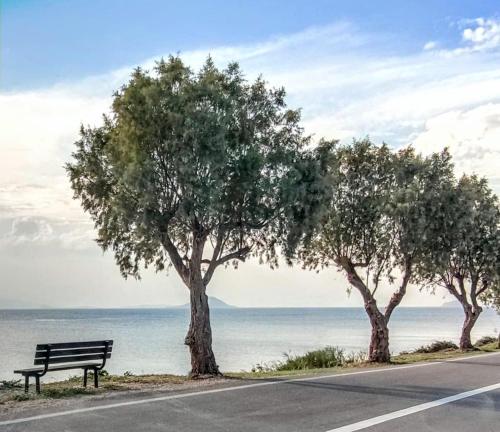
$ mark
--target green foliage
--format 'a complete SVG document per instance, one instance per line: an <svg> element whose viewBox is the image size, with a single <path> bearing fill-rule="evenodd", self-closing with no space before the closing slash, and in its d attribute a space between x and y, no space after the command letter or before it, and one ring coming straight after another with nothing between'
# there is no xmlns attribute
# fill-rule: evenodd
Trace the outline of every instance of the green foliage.
<svg viewBox="0 0 500 432"><path fill-rule="evenodd" d="M21 380L0 380L0 385L1 383L0 389L9 389L20 388L22 387Z"/></svg>
<svg viewBox="0 0 500 432"><path fill-rule="evenodd" d="M198 73L194 73L176 56L158 62L152 74L136 68L129 82L114 95L111 115L106 117L102 128L82 128L76 151L67 169L76 198L80 199L83 207L92 217L98 231L98 243L105 250L112 249L122 274L139 277L141 264L154 266L158 271L173 264L185 282L189 282L189 273L206 264L205 283L209 281L216 267L245 259L250 253L276 264L275 249L281 218L286 212L289 197L296 196L286 189L296 184L301 172L294 166L301 162L301 151L308 142L299 125L300 113L286 108L284 89L268 89L261 77L252 83L246 82L237 64L232 63L224 70L219 70L209 58ZM214 253L210 258L202 258L205 241L211 242Z"/></svg>
<svg viewBox="0 0 500 432"><path fill-rule="evenodd" d="M336 347L329 346L321 349L310 351L302 355L293 356L287 353L284 354L285 359L281 361L255 365L252 369L253 373L271 372L317 369L337 367L359 364L366 361L366 353L361 352L357 353L346 353L343 349Z"/></svg>
<svg viewBox="0 0 500 432"><path fill-rule="evenodd" d="M410 147L399 151L395 155L395 179L394 190L389 199L389 207L388 216L393 227L392 264L411 277L411 281L425 283L429 281L428 269L433 267L436 262L441 262L446 255L445 251L449 246L450 231L454 229L453 218L450 214L453 209L453 192L456 182L451 161L451 157L447 150L440 153L434 153L427 157L415 153L414 149Z"/></svg>
<svg viewBox="0 0 500 432"><path fill-rule="evenodd" d="M457 350L458 346L454 343L450 341L435 341L429 345L423 346L412 351L414 353L432 353L449 350Z"/></svg>
<svg viewBox="0 0 500 432"><path fill-rule="evenodd" d="M392 240L390 223L385 214L393 180L392 156L388 147L383 145L379 148L366 139L344 146L332 145L329 150L331 154L328 160L329 165L327 175L329 196L324 201L324 208L319 210L321 215L314 234L305 243L299 255L307 267L315 268L319 266L323 267L335 264L341 266L348 262L379 274L387 270L386 257Z"/></svg>
<svg viewBox="0 0 500 432"><path fill-rule="evenodd" d="M455 205L451 206L450 219L453 228L448 231L449 243L446 248L445 260L441 262L436 261L440 267L436 271L439 275L439 282L463 304L468 304L478 310L478 299L493 306L499 304L498 295L500 282L500 208L497 197L493 193L486 179L475 176L468 176L464 175L459 181L453 192L455 196Z"/></svg>
<svg viewBox="0 0 500 432"><path fill-rule="evenodd" d="M481 347L487 345L494 343L495 343L499 340L498 339L497 337L488 336L484 336L482 337L476 341L475 346Z"/></svg>
<svg viewBox="0 0 500 432"><path fill-rule="evenodd" d="M367 139L354 141L351 145L340 146L336 143L329 143L329 147L321 149L329 155L320 159L328 166L323 171L322 206L315 207L312 234L303 237L303 245L298 255L306 267L315 268L334 265L346 271L351 283L361 291L365 301L373 296L382 280L394 282L395 269L403 275L397 295L392 298L387 317L402 299L408 282L427 282L428 270L436 260L443 260L445 240L438 240L444 238L451 225L448 215L449 202L453 198L452 191L455 183L450 154L446 151L425 157L415 153L411 147L395 152L390 150L386 145L377 146ZM441 241L443 248L435 248L435 241Z"/></svg>
<svg viewBox="0 0 500 432"><path fill-rule="evenodd" d="M329 207L324 204L330 200L332 184L332 169L337 163L335 150L338 144L337 140L330 141L322 139L314 149L303 153L300 163L296 164L293 175L289 176L287 186L283 188L285 195L285 201L291 204L285 210L284 224L281 224L279 234L282 241L282 249L287 260L291 265L295 253L301 242L308 244L313 236L318 225L321 224L327 213Z"/></svg>
<svg viewBox="0 0 500 432"><path fill-rule="evenodd" d="M285 361L278 365L276 370L280 371L287 370L299 370L306 369L327 368L341 366L345 363L345 358L344 351L337 347L332 347L330 346L323 349L311 351L299 356L293 356L289 354L285 354Z"/></svg>
<svg viewBox="0 0 500 432"><path fill-rule="evenodd" d="M17 394L13 395L12 399L16 401L21 402L33 399L35 397L30 394L22 393Z"/></svg>

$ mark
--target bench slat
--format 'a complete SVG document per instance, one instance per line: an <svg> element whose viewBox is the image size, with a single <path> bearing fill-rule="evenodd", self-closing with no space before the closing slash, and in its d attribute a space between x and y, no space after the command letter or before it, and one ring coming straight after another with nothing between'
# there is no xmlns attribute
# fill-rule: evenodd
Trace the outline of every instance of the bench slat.
<svg viewBox="0 0 500 432"><path fill-rule="evenodd" d="M98 362L89 362L83 363L66 365L52 366L48 368L48 371L55 371L68 370L89 367L95 366L99 366L101 364ZM28 374L36 372L43 372L44 368L42 367L37 367L33 368L30 368L15 370L14 373L21 374Z"/></svg>
<svg viewBox="0 0 500 432"><path fill-rule="evenodd" d="M64 349L74 348L97 347L104 347L107 341L109 346L113 345L113 340L104 340L102 341L97 341L77 342L45 344L38 344L36 347L36 351L46 350L50 347L52 349Z"/></svg>
<svg viewBox="0 0 500 432"><path fill-rule="evenodd" d="M69 349L61 350L50 350L50 357L57 357L75 355L93 354L98 353L103 353L104 347L98 347L94 348ZM47 355L47 349L42 351L36 351L35 358L45 358ZM112 352L112 346L108 346L107 352Z"/></svg>
<svg viewBox="0 0 500 432"><path fill-rule="evenodd" d="M94 354L90 355L71 356L57 357L53 357L55 358L50 357L48 361L49 364L62 363L80 362L84 362L92 360L103 360L104 354ZM45 364L45 359L35 359L34 362L35 365L41 365ZM107 352L106 359L108 359L111 357L111 353Z"/></svg>

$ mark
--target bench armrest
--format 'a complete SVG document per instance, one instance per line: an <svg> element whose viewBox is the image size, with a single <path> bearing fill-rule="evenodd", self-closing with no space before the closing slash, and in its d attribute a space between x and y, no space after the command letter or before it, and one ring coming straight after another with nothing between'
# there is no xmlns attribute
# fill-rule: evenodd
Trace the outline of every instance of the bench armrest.
<svg viewBox="0 0 500 432"><path fill-rule="evenodd" d="M109 343L110 342L106 341L104 343L103 357L102 364L97 368L95 369L99 370L102 370L105 366L108 353Z"/></svg>

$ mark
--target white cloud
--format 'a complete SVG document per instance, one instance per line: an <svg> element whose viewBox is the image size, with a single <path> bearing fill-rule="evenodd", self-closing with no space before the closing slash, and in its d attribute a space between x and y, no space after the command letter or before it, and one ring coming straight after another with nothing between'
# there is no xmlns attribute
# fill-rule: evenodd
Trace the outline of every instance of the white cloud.
<svg viewBox="0 0 500 432"><path fill-rule="evenodd" d="M464 29L463 32L462 37L464 41L469 43L478 50L497 47L500 43L500 20L494 19L478 18L472 21L472 26Z"/></svg>
<svg viewBox="0 0 500 432"><path fill-rule="evenodd" d="M99 121L103 112L107 110L110 100L104 95L100 97L79 94L68 89L64 90L54 88L35 91L0 94L0 117L2 124L0 131L0 202L3 209L2 213L30 216L59 217L72 217L82 219L83 215L71 198L71 194L63 167L68 158L82 122L94 124Z"/></svg>
<svg viewBox="0 0 500 432"><path fill-rule="evenodd" d="M6 248L11 250L14 246L21 249L26 248L50 247L59 249L74 250L84 250L95 247L91 239L95 237L91 224L75 224L68 221L38 217L21 216L13 218L5 218L0 229L0 248Z"/></svg>
<svg viewBox="0 0 500 432"><path fill-rule="evenodd" d="M486 104L469 110L457 110L446 112L430 119L426 122L425 130L418 135L414 142L416 148L426 153L432 152L444 146L449 147L459 172L476 173L488 177L498 193L500 189L500 173L498 169L500 165L500 104Z"/></svg>
<svg viewBox="0 0 500 432"><path fill-rule="evenodd" d="M461 34L462 38L462 46L446 50L443 50L439 53L447 57L462 55L476 52L489 51L493 51L500 47L500 19L496 18L481 18L462 20L457 24L463 29Z"/></svg>
<svg viewBox="0 0 500 432"><path fill-rule="evenodd" d="M437 48L438 44L436 41L430 41L426 43L423 48L424 50L425 51L429 51L434 49Z"/></svg>

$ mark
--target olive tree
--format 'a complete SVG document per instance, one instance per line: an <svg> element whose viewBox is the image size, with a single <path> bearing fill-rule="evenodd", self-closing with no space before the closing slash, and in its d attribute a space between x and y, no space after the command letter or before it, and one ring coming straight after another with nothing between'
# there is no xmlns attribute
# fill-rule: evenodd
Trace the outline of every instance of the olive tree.
<svg viewBox="0 0 500 432"><path fill-rule="evenodd" d="M482 311L481 299L494 298L494 291L498 290L499 278L500 232L500 210L498 200L490 188L486 179L475 176L464 175L459 181L454 190L455 194L454 214L452 218L453 226L448 231L450 240L445 259L437 270L438 276L437 282L459 301L464 311L465 317L462 329L459 346L463 350L472 349L471 332Z"/></svg>
<svg viewBox="0 0 500 432"><path fill-rule="evenodd" d="M112 250L122 275L140 277L141 267L153 266L157 272L173 267L190 292L191 318L185 342L191 350L191 376L220 374L212 348L212 335L206 289L217 268L255 256L274 264L276 260L275 246L281 218L287 212L288 200L295 195L285 190L298 182L301 174L295 167L308 140L299 125L300 113L286 108L284 89L269 89L261 78L252 83L246 82L236 62L220 71L209 58L198 73L194 73L177 57L171 57L166 61L159 61L152 73L139 69L134 71L129 82L115 93L110 115L105 116L103 126L82 128L72 160L67 169L75 196L94 220L98 235L97 242L105 250Z"/></svg>
<svg viewBox="0 0 500 432"><path fill-rule="evenodd" d="M445 152L426 158L416 155L411 148L395 153L385 145L377 146L365 139L346 146L329 145L332 155L329 159L330 169L327 174L330 187L313 234L305 237L298 254L305 267L312 268L325 267L333 265L346 274L349 284L361 294L372 327L369 351L369 360L375 362L386 362L390 360L388 323L394 310L401 302L411 282L419 282L419 267L431 256L433 236L440 232L445 218L439 215L442 205L438 202L449 188L452 171L449 155ZM377 294L382 283L398 285L386 306L382 308L377 305Z"/></svg>

